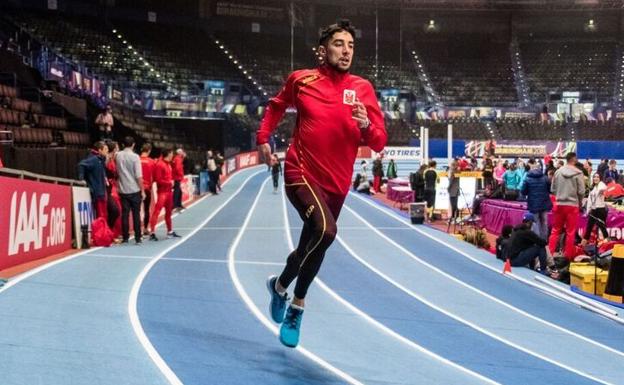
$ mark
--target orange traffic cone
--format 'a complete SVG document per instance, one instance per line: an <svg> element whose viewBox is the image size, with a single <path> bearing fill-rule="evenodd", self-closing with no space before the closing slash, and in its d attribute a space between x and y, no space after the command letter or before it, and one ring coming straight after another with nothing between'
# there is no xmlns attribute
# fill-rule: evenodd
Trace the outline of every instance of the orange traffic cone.
<svg viewBox="0 0 624 385"><path fill-rule="evenodd" d="M510 273L512 272L510 261L510 259L506 259L505 264L504 262L503 274Z"/></svg>

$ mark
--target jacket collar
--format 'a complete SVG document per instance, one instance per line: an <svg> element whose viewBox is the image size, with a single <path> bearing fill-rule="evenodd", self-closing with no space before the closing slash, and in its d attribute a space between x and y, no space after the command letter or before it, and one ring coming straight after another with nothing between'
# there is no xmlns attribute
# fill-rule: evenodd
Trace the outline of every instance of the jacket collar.
<svg viewBox="0 0 624 385"><path fill-rule="evenodd" d="M332 67L328 65L322 65L320 66L319 67L319 72L324 75L328 77L329 77L332 82L332 83L339 84L343 82L348 78L349 74L349 72L341 72L336 70Z"/></svg>

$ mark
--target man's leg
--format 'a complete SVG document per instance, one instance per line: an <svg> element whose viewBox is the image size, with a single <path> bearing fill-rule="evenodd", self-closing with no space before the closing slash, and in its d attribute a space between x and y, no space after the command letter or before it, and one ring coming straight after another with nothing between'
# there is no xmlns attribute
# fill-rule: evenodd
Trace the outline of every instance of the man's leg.
<svg viewBox="0 0 624 385"><path fill-rule="evenodd" d="M125 194L119 194L122 205L122 215L121 219L122 229L122 237L125 242L129 239L129 216L131 204L129 197Z"/></svg>
<svg viewBox="0 0 624 385"><path fill-rule="evenodd" d="M172 224L173 199L172 192L168 192L164 194L164 199L165 216L165 220L167 229L167 233L173 231Z"/></svg>
<svg viewBox="0 0 624 385"><path fill-rule="evenodd" d="M524 250L518 254L518 256L510 260L512 266L517 267L523 267L529 265L540 253L539 249L542 249L544 252L544 259L543 263L546 264L545 257L545 249L541 247L533 245L529 248ZM540 263L542 262L540 259Z"/></svg>
<svg viewBox="0 0 624 385"><path fill-rule="evenodd" d="M174 181L173 197L174 203L174 207L177 208L181 207L181 194L180 181Z"/></svg>
<svg viewBox="0 0 624 385"><path fill-rule="evenodd" d="M157 223L160 213L165 204L166 195L171 196L171 192L158 192L157 196L157 200L153 211L151 215L150 222L150 228L153 235L155 232L155 227Z"/></svg>
<svg viewBox="0 0 624 385"><path fill-rule="evenodd" d="M562 208L564 206L557 206L553 213L553 225L551 233L549 240L549 248L552 254L556 252L559 241L560 235L562 231L564 223L565 217Z"/></svg>
<svg viewBox="0 0 624 385"><path fill-rule="evenodd" d="M132 215L134 232L135 241L140 242L142 237L141 226L141 221L140 214L142 197L141 196L141 192L137 192L129 196L131 204Z"/></svg>
<svg viewBox="0 0 624 385"><path fill-rule="evenodd" d="M565 206L565 216L566 238L564 252L565 252L565 256L568 260L572 260L575 256L575 238L577 231L579 212L579 208L574 206Z"/></svg>
<svg viewBox="0 0 624 385"><path fill-rule="evenodd" d="M146 232L148 229L149 222L150 218L150 213L151 199L152 195L151 190L144 190L145 196L143 200L143 227Z"/></svg>

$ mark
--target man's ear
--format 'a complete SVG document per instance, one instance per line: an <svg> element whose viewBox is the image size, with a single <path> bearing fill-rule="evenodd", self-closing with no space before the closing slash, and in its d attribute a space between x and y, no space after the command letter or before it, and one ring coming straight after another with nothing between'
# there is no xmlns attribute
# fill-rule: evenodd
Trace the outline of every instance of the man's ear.
<svg viewBox="0 0 624 385"><path fill-rule="evenodd" d="M324 58L326 57L327 51L325 46L324 45L320 45L318 48L318 52L321 57Z"/></svg>

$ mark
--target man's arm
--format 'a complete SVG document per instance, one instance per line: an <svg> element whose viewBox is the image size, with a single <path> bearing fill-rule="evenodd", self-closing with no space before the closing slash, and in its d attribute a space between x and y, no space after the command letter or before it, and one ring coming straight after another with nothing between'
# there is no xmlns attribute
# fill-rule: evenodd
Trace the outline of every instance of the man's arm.
<svg viewBox="0 0 624 385"><path fill-rule="evenodd" d="M270 100L259 128L256 135L256 142L258 149L260 160L269 165L271 151L268 143L271 134L275 129L282 118L287 108L294 103L293 90L296 79L296 72L290 73L286 83L277 96Z"/></svg>
<svg viewBox="0 0 624 385"><path fill-rule="evenodd" d="M387 140L387 135L384 122L383 114L380 109L372 84L368 83L360 101L365 109L367 117L369 121L368 127L360 126L364 143L370 147L374 151L378 152L382 151L386 144Z"/></svg>

